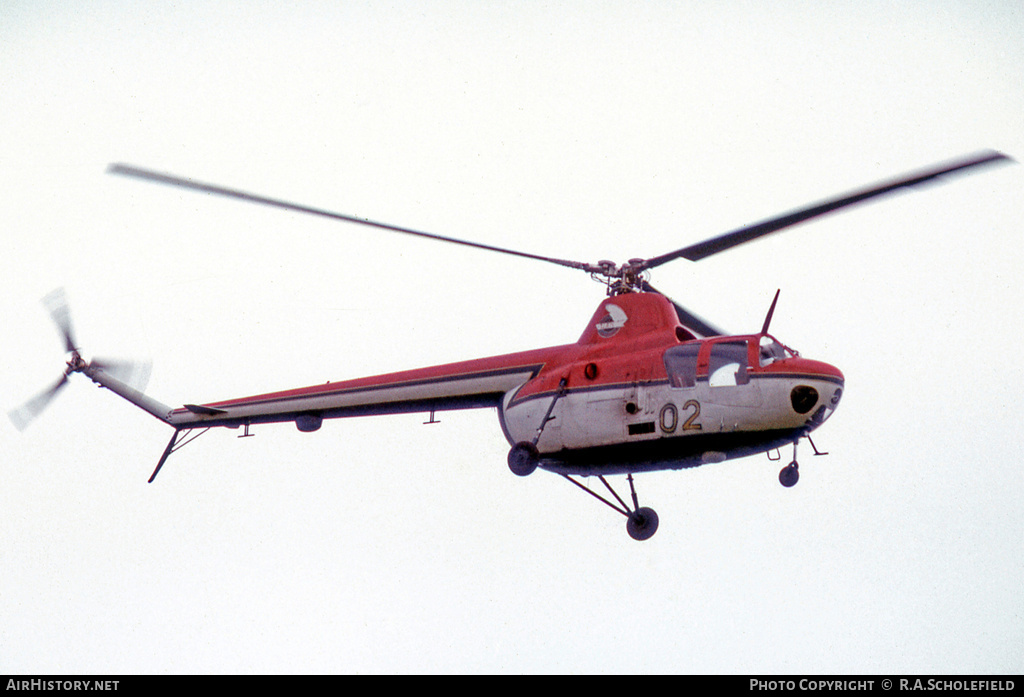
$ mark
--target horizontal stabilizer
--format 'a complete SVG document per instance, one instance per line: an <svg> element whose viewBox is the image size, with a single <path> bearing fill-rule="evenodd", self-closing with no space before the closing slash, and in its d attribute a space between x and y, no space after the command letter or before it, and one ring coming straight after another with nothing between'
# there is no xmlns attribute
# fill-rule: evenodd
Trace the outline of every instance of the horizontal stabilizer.
<svg viewBox="0 0 1024 697"><path fill-rule="evenodd" d="M213 416L227 414L227 411L210 407L191 404L184 404L185 408L189 411L196 414Z"/></svg>

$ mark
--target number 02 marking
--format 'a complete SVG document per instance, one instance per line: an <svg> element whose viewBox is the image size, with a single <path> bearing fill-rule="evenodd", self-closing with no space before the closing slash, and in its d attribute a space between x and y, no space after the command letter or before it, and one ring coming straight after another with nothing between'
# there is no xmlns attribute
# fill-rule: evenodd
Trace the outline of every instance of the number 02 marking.
<svg viewBox="0 0 1024 697"><path fill-rule="evenodd" d="M702 430L702 425L698 423L694 423L699 416L701 411L699 402L695 400L689 400L683 405L683 409L687 410L692 408L693 412L684 422L682 426L682 430Z"/></svg>
<svg viewBox="0 0 1024 697"><path fill-rule="evenodd" d="M663 433L674 433L679 423L679 412L674 404L668 403L660 410L660 426ZM702 425L698 423L694 423L700 414L700 405L698 401L694 400L689 400L683 406L684 411L693 410L682 424L682 431L695 430L702 430Z"/></svg>

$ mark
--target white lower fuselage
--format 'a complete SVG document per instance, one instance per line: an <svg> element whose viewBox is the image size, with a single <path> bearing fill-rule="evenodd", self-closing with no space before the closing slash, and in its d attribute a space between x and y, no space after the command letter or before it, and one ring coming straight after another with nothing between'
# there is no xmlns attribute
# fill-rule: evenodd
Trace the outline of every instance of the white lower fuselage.
<svg viewBox="0 0 1024 697"><path fill-rule="evenodd" d="M665 380L571 390L557 400L536 444L541 456L541 466L556 472L589 474L691 467L764 452L799 439L825 421L838 404L844 386L841 378L829 375L773 373L751 375L747 384L714 386L704 377L691 387L673 387ZM500 414L503 430L510 443L533 441L556 395L544 394L517 401L515 390L505 396ZM813 406L799 405L803 412L797 412L792 399L794 389L810 387L819 395Z"/></svg>

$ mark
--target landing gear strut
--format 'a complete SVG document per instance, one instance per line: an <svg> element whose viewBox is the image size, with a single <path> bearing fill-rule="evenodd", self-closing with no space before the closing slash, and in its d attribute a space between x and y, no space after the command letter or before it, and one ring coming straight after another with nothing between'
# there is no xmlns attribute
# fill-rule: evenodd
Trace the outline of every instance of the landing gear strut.
<svg viewBox="0 0 1024 697"><path fill-rule="evenodd" d="M541 422L532 441L521 441L517 443L510 449L507 461L510 469L516 476L528 476L535 471L539 463L540 457L537 445L547 423L554 419L552 412L559 399L567 393L567 378L563 377L560 381L558 389Z"/></svg>
<svg viewBox="0 0 1024 697"><path fill-rule="evenodd" d="M799 480L799 468L797 460L797 449L799 439L793 442L793 459L787 466L783 467L779 474L779 481L783 486L788 488L796 485ZM811 446L815 456L825 456L829 453L819 451L809 435L805 435Z"/></svg>
<svg viewBox="0 0 1024 697"><path fill-rule="evenodd" d="M603 475L598 475L598 478L622 507L617 506L566 474L561 474L564 478L584 491L623 515L627 518L626 529L631 538L640 541L646 540L653 536L658 529L659 521L657 513L651 508L638 506L638 498L634 487L632 473L626 475L629 483L633 505L632 511L612 488Z"/></svg>

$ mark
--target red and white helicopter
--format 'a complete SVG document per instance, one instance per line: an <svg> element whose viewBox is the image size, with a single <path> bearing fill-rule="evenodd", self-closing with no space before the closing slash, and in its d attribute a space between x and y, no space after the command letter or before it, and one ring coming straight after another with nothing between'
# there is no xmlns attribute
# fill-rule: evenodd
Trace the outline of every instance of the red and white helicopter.
<svg viewBox="0 0 1024 697"><path fill-rule="evenodd" d="M607 285L607 293L576 343L234 399L172 408L144 394L122 375L125 365L103 360L84 361L74 339L66 303L59 292L45 299L71 356L58 383L9 414L19 430L40 413L74 373L81 373L175 429L149 480L154 479L171 454L213 427L242 428L244 437L255 423L292 422L303 432L317 431L327 418L418 412L433 414L447 409L496 408L502 430L511 447L507 463L514 474L526 477L539 467L559 474L626 517L628 534L639 541L650 538L658 528L658 514L638 503L632 473L694 467L793 446L793 459L778 474L783 487L798 482L797 444L825 422L838 407L844 388L844 374L832 365L803 357L768 333L778 291L758 333L728 336L657 291L648 281L650 270L680 258L695 261L836 210L953 173L1011 159L990 150L858 190L652 258L594 264L559 259L437 235L300 205L121 164L109 167L113 173L387 230L538 260L584 271ZM605 476L627 474L632 506L615 493ZM597 476L615 501L590 490L573 476Z"/></svg>

